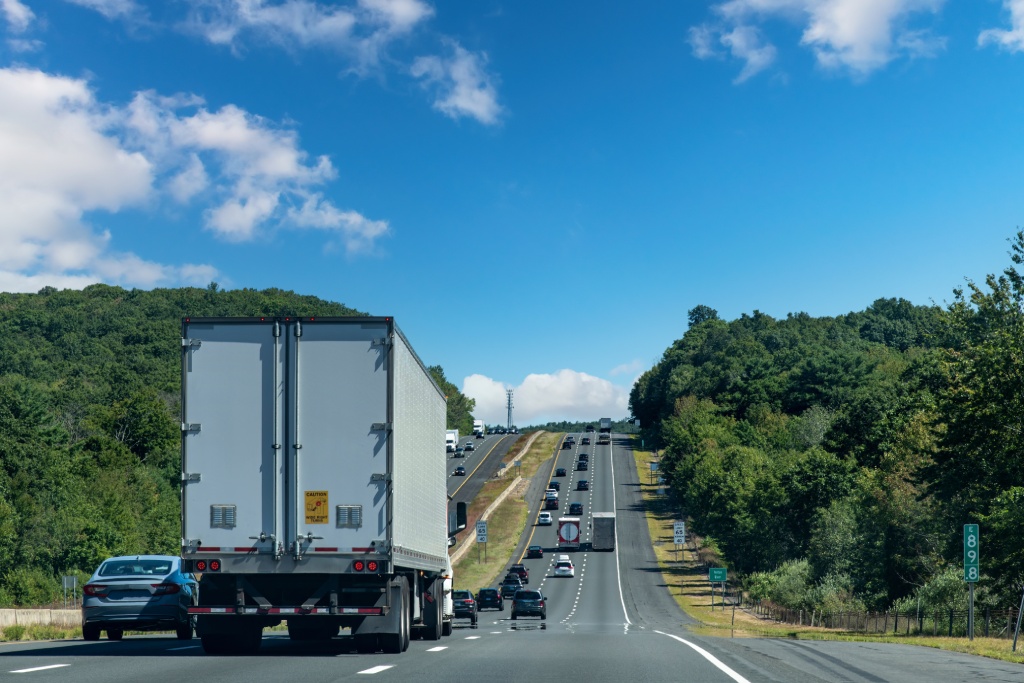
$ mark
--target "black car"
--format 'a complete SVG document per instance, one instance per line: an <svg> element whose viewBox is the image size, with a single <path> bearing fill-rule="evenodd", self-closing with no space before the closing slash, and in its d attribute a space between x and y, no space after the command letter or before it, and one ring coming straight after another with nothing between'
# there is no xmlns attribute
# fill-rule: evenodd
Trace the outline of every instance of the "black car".
<svg viewBox="0 0 1024 683"><path fill-rule="evenodd" d="M459 458L464 457L465 455L465 449L461 446L460 446L455 449L454 453L454 457Z"/></svg>
<svg viewBox="0 0 1024 683"><path fill-rule="evenodd" d="M477 432L475 436L476 436L476 439L482 439L486 438L486 435L482 432Z"/></svg>
<svg viewBox="0 0 1024 683"><path fill-rule="evenodd" d="M537 616L542 619L546 619L546 601L540 590L520 590L515 593L513 598L511 618L514 620L521 616Z"/></svg>
<svg viewBox="0 0 1024 683"><path fill-rule="evenodd" d="M557 491L560 491L560 482L552 480L549 484L548 488L553 489Z"/></svg>
<svg viewBox="0 0 1024 683"><path fill-rule="evenodd" d="M559 509L559 502L557 498L551 499L546 499L544 509L547 510L555 510Z"/></svg>
<svg viewBox="0 0 1024 683"><path fill-rule="evenodd" d="M482 610L486 608L493 608L503 612L504 608L504 602L499 590L492 588L483 588L478 591L476 598L478 610Z"/></svg>
<svg viewBox="0 0 1024 683"><path fill-rule="evenodd" d="M565 440L562 444L562 449L570 449L574 446L574 442L573 442L569 440Z"/></svg>
<svg viewBox="0 0 1024 683"><path fill-rule="evenodd" d="M457 466L453 472L453 476L464 476L466 475L466 471L465 467L461 466Z"/></svg>
<svg viewBox="0 0 1024 683"><path fill-rule="evenodd" d="M581 440L581 445L590 445L591 441L589 437L583 437Z"/></svg>
<svg viewBox="0 0 1024 683"><path fill-rule="evenodd" d="M555 471L555 477L563 477L567 476L567 472L566 468L557 468Z"/></svg>
<svg viewBox="0 0 1024 683"><path fill-rule="evenodd" d="M524 584L529 584L529 572L527 568L522 563L518 563L511 566L509 572L518 575Z"/></svg>
<svg viewBox="0 0 1024 683"><path fill-rule="evenodd" d="M579 480L577 483L577 490L589 490L589 484L588 480Z"/></svg>
<svg viewBox="0 0 1024 683"><path fill-rule="evenodd" d="M583 514L583 504L579 502L574 502L569 504L569 514L578 516Z"/></svg>
<svg viewBox="0 0 1024 683"><path fill-rule="evenodd" d="M582 452L578 454L577 459L580 461L589 461L589 457L588 453L584 452Z"/></svg>
<svg viewBox="0 0 1024 683"><path fill-rule="evenodd" d="M452 594L454 618L469 618L473 626L477 626L478 616L478 608L477 603L470 591L466 590L454 590Z"/></svg>
<svg viewBox="0 0 1024 683"><path fill-rule="evenodd" d="M579 471L587 471L588 469L588 462L584 460L577 463L576 470Z"/></svg>
<svg viewBox="0 0 1024 683"><path fill-rule="evenodd" d="M542 546L538 545L530 545L527 550L526 558L544 558L544 550Z"/></svg>
<svg viewBox="0 0 1024 683"><path fill-rule="evenodd" d="M507 576L500 587L500 593L503 599L510 599L515 596L516 591L523 589L524 585L520 579L516 576Z"/></svg>

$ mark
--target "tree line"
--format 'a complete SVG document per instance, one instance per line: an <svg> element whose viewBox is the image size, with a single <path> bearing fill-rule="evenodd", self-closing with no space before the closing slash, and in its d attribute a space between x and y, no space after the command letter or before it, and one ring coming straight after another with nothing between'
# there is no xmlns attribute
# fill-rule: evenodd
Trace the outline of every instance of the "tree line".
<svg viewBox="0 0 1024 683"><path fill-rule="evenodd" d="M179 550L180 408L180 320L185 316L341 316L368 315L339 303L276 289L222 290L214 282L207 288L131 290L99 284L78 291L46 288L35 294L0 293L0 605L45 605L57 601L61 593L61 576L77 575L81 585L105 557L139 553L177 554ZM473 403L445 379L442 367L432 366L429 370L448 397L448 426L471 428Z"/></svg>
<svg viewBox="0 0 1024 683"><path fill-rule="evenodd" d="M757 311L726 322L704 304L689 311L688 329L634 385L629 403L646 439L661 451L661 467L680 510L691 519L690 529L716 548L753 594L793 608L827 610L960 607L964 600L962 528L967 523L981 524L981 576L977 596L982 605L1008 607L1019 601L1024 565L1024 355L1024 232L1011 239L1010 264L1002 273L954 290L948 306L918 306L901 299L879 299L863 311L832 317L813 317L801 312L779 320Z"/></svg>

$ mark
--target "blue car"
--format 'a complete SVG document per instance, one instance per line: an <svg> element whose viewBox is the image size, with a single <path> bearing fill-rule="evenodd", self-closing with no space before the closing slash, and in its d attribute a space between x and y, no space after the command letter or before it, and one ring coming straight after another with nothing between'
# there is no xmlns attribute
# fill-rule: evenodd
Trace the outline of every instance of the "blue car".
<svg viewBox="0 0 1024 683"><path fill-rule="evenodd" d="M197 580L194 575L182 571L180 558L175 556L137 555L110 558L104 561L83 588L82 617L83 638L88 641L98 640L102 629L106 631L108 640L121 640L125 630L173 630L180 641L193 638L193 621L187 610L197 601Z"/></svg>

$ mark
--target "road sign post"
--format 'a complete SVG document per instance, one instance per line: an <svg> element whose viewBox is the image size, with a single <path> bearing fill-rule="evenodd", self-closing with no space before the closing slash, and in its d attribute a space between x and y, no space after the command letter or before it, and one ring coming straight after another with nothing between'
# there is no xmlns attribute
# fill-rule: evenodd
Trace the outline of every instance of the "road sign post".
<svg viewBox="0 0 1024 683"><path fill-rule="evenodd" d="M685 543L685 521L674 521L674 544L676 545L677 555L677 559L681 559L678 554L681 548Z"/></svg>
<svg viewBox="0 0 1024 683"><path fill-rule="evenodd" d="M482 520L477 522L476 527L476 534L478 546L478 562L480 559L480 546L483 545L483 556L486 561L486 546L488 537L487 532L487 520Z"/></svg>
<svg viewBox="0 0 1024 683"><path fill-rule="evenodd" d="M980 535L979 524L964 524L964 579L969 585L968 638L973 641L974 629L974 587L980 576Z"/></svg>
<svg viewBox="0 0 1024 683"><path fill-rule="evenodd" d="M723 611L725 608L724 602L725 588L725 584L727 580L727 568L709 568L709 582L711 583L712 597L712 612L714 607L714 583L722 583L722 592L723 596L722 603Z"/></svg>

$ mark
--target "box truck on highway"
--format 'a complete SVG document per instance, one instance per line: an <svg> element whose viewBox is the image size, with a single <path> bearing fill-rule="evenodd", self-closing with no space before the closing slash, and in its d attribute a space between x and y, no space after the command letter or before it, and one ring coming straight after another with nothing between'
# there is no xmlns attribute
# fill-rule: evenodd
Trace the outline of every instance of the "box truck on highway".
<svg viewBox="0 0 1024 683"><path fill-rule="evenodd" d="M189 609L206 653L245 653L259 650L263 628L286 621L292 640L327 640L347 627L358 651L403 652L413 632L433 641L451 632L449 537L465 526L465 503L448 512L446 459L440 449L446 416L445 397L390 317L338 318L186 318L182 324L181 556L187 571L202 574L198 603Z"/></svg>
<svg viewBox="0 0 1024 683"><path fill-rule="evenodd" d="M483 420L473 420L473 434L479 436L485 436L486 432L484 422Z"/></svg>
<svg viewBox="0 0 1024 683"><path fill-rule="evenodd" d="M445 434L446 450L447 453L454 453L458 445L459 433L457 429L446 430Z"/></svg>
<svg viewBox="0 0 1024 683"><path fill-rule="evenodd" d="M591 549L595 551L602 551L606 550L611 551L615 549L615 512L595 512L592 516L592 538Z"/></svg>

